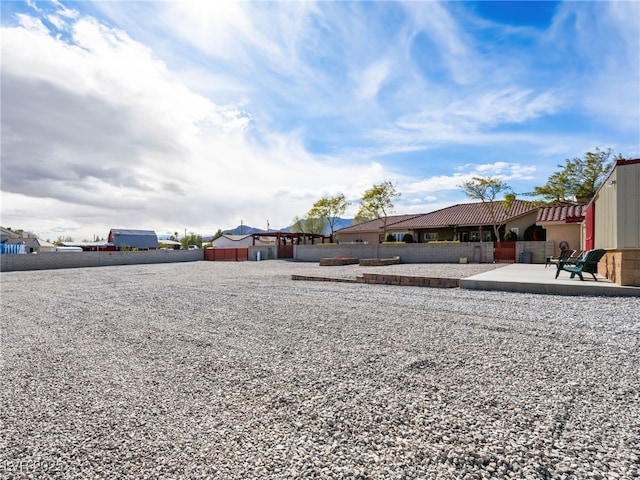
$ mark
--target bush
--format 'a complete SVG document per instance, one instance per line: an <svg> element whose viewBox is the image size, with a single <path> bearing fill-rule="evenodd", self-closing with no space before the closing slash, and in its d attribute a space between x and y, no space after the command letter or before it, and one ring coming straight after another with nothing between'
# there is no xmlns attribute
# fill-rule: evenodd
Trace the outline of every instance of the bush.
<svg viewBox="0 0 640 480"><path fill-rule="evenodd" d="M394 235L390 233L388 233L384 243L389 242L396 242L396 239Z"/></svg>
<svg viewBox="0 0 640 480"><path fill-rule="evenodd" d="M533 224L527 228L524 233L524 241L542 241L546 240L546 231L543 227Z"/></svg>
<svg viewBox="0 0 640 480"><path fill-rule="evenodd" d="M506 241L513 242L518 240L518 235L514 232L510 230L505 234L504 239Z"/></svg>
<svg viewBox="0 0 640 480"><path fill-rule="evenodd" d="M413 243L413 237L412 235L407 233L408 234L404 234L402 238L402 241L406 243Z"/></svg>

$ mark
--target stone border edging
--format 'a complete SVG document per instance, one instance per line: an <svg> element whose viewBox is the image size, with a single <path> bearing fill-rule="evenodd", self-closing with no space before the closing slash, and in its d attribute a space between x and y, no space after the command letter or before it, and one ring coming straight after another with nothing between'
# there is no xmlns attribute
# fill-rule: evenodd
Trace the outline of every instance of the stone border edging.
<svg viewBox="0 0 640 480"><path fill-rule="evenodd" d="M364 273L362 276L355 279L346 279L326 277L295 275L290 276L292 280L315 281L350 283L359 283L383 285L410 286L426 287L449 288L459 288L460 279L454 278L423 277L398 275L374 274Z"/></svg>

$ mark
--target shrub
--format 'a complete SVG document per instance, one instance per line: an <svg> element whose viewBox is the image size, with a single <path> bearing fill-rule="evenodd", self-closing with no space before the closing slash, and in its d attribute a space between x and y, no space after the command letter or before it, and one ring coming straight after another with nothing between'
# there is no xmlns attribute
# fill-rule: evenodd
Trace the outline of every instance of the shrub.
<svg viewBox="0 0 640 480"><path fill-rule="evenodd" d="M542 241L546 240L546 230L542 227L536 224L532 224L525 230L524 235L524 241Z"/></svg>
<svg viewBox="0 0 640 480"><path fill-rule="evenodd" d="M402 238L402 242L409 243L413 243L413 237L411 234L407 233L405 234L404 234Z"/></svg>
<svg viewBox="0 0 640 480"><path fill-rule="evenodd" d="M505 241L513 242L518 240L518 235L514 232L510 230L511 231L506 232L504 238Z"/></svg>

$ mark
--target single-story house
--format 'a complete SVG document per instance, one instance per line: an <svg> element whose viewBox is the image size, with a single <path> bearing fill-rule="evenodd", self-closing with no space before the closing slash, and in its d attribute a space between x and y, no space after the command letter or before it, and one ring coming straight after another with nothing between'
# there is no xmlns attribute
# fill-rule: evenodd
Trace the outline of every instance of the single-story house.
<svg viewBox="0 0 640 480"><path fill-rule="evenodd" d="M213 240L211 246L215 248L247 248L250 246L254 245L254 238L252 234L239 235L231 234L224 234L219 237ZM271 242L268 244L272 245L276 242Z"/></svg>
<svg viewBox="0 0 640 480"><path fill-rule="evenodd" d="M620 285L640 286L640 159L617 160L592 200L586 207L586 216L584 224L584 249L602 248L608 251L599 264L599 273Z"/></svg>
<svg viewBox="0 0 640 480"><path fill-rule="evenodd" d="M29 237L26 232L22 234L0 227L0 240L5 246L14 245L21 245L25 247L19 250L28 253L38 253L55 251L56 246L49 242L33 237Z"/></svg>
<svg viewBox="0 0 640 480"><path fill-rule="evenodd" d="M554 255L557 256L562 248L576 250L583 250L582 233L582 223L585 219L586 209L586 205L571 204L545 207L540 208L537 215L536 224L540 226L546 230L546 241L554 241Z"/></svg>
<svg viewBox="0 0 640 480"><path fill-rule="evenodd" d="M337 243L379 243L383 241L384 219L375 219L359 223L355 223L350 226L338 230L334 232L334 238ZM410 215L391 215L387 216L387 231L390 232L390 226L398 222L419 216L419 214L412 214Z"/></svg>
<svg viewBox="0 0 640 480"><path fill-rule="evenodd" d="M115 251L116 249L113 243L102 240L104 241L81 242L61 242L62 246L67 247L80 247L84 251Z"/></svg>
<svg viewBox="0 0 640 480"><path fill-rule="evenodd" d="M13 239L22 238L22 235L18 234L18 233L3 227L0 227L0 242L4 242L9 239Z"/></svg>
<svg viewBox="0 0 640 480"><path fill-rule="evenodd" d="M387 217L387 235L392 234L396 240L401 240L407 234L411 235L414 242L421 243L432 241L458 241L462 242L485 241L497 241L493 229L494 222L487 205L481 202L475 202L456 205L425 214L394 216ZM521 239L525 230L535 224L538 208L533 202L514 200L510 207L505 210L500 202L493 202L496 209L502 239L505 232L510 230L517 234ZM372 221L338 230L335 235L339 243L366 241L370 243L383 241L383 219Z"/></svg>
<svg viewBox="0 0 640 480"><path fill-rule="evenodd" d="M159 240L159 247L166 249L177 250L181 250L182 246L181 242L174 240L166 239L162 239L164 240Z"/></svg>
<svg viewBox="0 0 640 480"><path fill-rule="evenodd" d="M155 250L158 246L158 239L155 231L145 230L111 229L108 236L108 242L113 244L116 250L126 250L130 249L145 250Z"/></svg>

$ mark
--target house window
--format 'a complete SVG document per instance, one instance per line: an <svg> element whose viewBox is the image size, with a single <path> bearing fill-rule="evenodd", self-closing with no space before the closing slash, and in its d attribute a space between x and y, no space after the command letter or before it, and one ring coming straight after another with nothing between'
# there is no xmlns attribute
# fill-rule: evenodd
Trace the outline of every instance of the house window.
<svg viewBox="0 0 640 480"><path fill-rule="evenodd" d="M469 233L467 232L460 232L460 241L463 242L468 242L469 240Z"/></svg>
<svg viewBox="0 0 640 480"><path fill-rule="evenodd" d="M424 240L428 242L431 241L438 241L438 232L426 232L424 236Z"/></svg>
<svg viewBox="0 0 640 480"><path fill-rule="evenodd" d="M470 241L475 242L476 242L480 240L480 235L479 231L474 231L470 232Z"/></svg>
<svg viewBox="0 0 640 480"><path fill-rule="evenodd" d="M388 232L386 240L391 238L388 237L392 237L393 239L392 241L400 242L403 241L404 236L407 235L407 232Z"/></svg>
<svg viewBox="0 0 640 480"><path fill-rule="evenodd" d="M492 240L492 235L491 231L487 231L489 230L483 232L484 241L489 242L493 241Z"/></svg>

